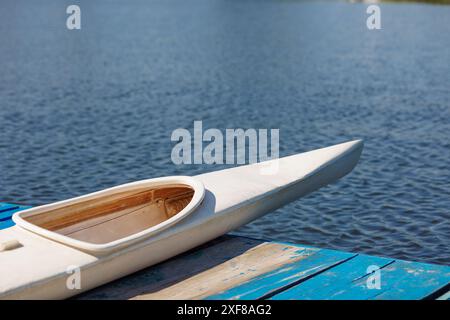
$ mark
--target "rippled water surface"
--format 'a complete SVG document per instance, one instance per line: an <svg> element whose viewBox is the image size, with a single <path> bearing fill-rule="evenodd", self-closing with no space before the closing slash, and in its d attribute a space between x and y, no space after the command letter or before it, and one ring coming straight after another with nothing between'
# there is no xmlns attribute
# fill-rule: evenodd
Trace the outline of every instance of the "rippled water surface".
<svg viewBox="0 0 450 320"><path fill-rule="evenodd" d="M280 128L281 156L330 145L356 138L365 138L365 150L357 168L342 180L264 217L236 232L243 235L413 260L450 264L450 22L450 7L412 4L382 4L382 31L369 31L366 27L366 5L334 2L262 1L229 1L215 0L193 1L90 1L81 2L82 28L79 32L65 29L65 1L4 1L0 2L0 199L38 205L79 195L130 181L173 174L199 174L219 167L194 165L176 166L171 163L171 133L177 126L192 129L194 120L203 120L204 128Z"/></svg>

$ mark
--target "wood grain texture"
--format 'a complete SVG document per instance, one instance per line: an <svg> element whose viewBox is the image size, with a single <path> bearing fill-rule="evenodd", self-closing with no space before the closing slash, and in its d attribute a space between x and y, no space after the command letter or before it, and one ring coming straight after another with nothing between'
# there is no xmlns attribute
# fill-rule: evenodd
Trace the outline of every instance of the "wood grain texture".
<svg viewBox="0 0 450 320"><path fill-rule="evenodd" d="M114 215L123 211L146 204L162 202L162 205L166 199L174 197L182 197L186 198L192 199L194 192L190 187L184 186L169 186L159 189L148 189L138 192L134 191L123 192L94 199L82 201L56 209L46 211L46 212L26 217L25 220L31 223L52 231L56 231L61 229L65 229L73 225L104 216Z"/></svg>
<svg viewBox="0 0 450 320"><path fill-rule="evenodd" d="M242 283L250 280L258 276L282 267L284 265L307 258L309 254L299 248L291 247L274 243L262 243L252 248L240 255L224 262L212 268L196 274L189 278L155 292L140 294L132 299L201 299L231 289Z"/></svg>
<svg viewBox="0 0 450 320"><path fill-rule="evenodd" d="M108 196L103 198L86 201L66 206L62 208L52 210L25 218L26 221L52 231L68 227L74 224L79 223L94 218L109 214L142 204L147 202L151 202L153 198L153 190L137 193Z"/></svg>
<svg viewBox="0 0 450 320"><path fill-rule="evenodd" d="M182 299L200 299L226 290L262 274L269 272L289 263L303 259L317 250L309 249L307 254L302 248L238 237L223 237L216 240L210 245L205 246L128 277L92 291L79 298L86 299Z"/></svg>
<svg viewBox="0 0 450 320"><path fill-rule="evenodd" d="M167 287L227 261L256 246L262 243L262 241L228 236L223 236L164 262L148 268L80 295L76 298L83 299L130 299L139 295L154 292L163 289Z"/></svg>
<svg viewBox="0 0 450 320"><path fill-rule="evenodd" d="M208 299L220 299L243 300L266 299L299 283L322 272L355 256L355 254L330 250L318 249L304 249L307 253L306 257L297 261L291 261L280 267L269 272L265 273L226 291L206 297Z"/></svg>
<svg viewBox="0 0 450 320"><path fill-rule="evenodd" d="M101 224L109 220L117 219L122 216L126 215L135 210L144 208L148 204L143 204L143 205L114 212L110 214L91 218L91 219L83 221L58 229L57 232L64 235L69 235L81 230L85 229L90 228L96 225Z"/></svg>

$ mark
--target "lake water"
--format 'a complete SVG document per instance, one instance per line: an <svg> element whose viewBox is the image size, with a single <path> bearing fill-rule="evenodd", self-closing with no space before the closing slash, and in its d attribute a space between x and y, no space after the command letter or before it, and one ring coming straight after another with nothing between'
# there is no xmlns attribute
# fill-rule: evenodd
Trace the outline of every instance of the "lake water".
<svg viewBox="0 0 450 320"><path fill-rule="evenodd" d="M358 167L344 179L264 217L236 231L242 235L434 263L450 264L450 23L450 6L411 4L381 4L382 30L369 31L366 26L366 5L335 2L224 0L178 1L79 1L82 13L82 30L67 31L65 10L71 1L2 1L0 7L0 200L38 205L83 194L130 181L168 175L191 175L218 169L220 166L194 165L175 166L171 161L171 132L178 127L192 129L194 120L203 120L204 128L280 128L280 156L318 148L357 138L365 139L365 149Z"/></svg>

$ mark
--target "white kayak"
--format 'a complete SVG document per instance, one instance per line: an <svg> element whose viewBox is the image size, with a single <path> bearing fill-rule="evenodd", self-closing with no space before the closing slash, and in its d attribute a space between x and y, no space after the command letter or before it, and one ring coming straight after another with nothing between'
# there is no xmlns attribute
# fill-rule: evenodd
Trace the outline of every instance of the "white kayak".
<svg viewBox="0 0 450 320"><path fill-rule="evenodd" d="M58 299L70 297L165 260L224 234L338 179L351 171L359 159L363 146L362 141L358 140L265 162L232 168L191 177L177 176L152 179L126 184L75 198L33 208L15 213L13 219L16 225L0 231L0 299ZM276 164L276 170L271 173L263 172L266 167ZM75 274L79 275L79 286L70 285Z"/></svg>

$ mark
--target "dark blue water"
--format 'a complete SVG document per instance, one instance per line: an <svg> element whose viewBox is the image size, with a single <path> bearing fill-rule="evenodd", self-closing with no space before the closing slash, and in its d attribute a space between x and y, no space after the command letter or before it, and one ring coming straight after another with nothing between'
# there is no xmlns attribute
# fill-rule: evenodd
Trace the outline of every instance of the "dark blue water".
<svg viewBox="0 0 450 320"><path fill-rule="evenodd" d="M341 2L259 1L204 0L200 1L77 1L82 11L82 30L69 32L65 26L65 9L72 1L2 1L0 8L0 199L38 205L79 195L126 182L153 177L178 174L191 175L218 169L214 166L172 165L170 133L177 127L192 128L194 120L203 120L204 128L280 128L280 155L292 154L357 138L365 138L366 146L359 166L344 179L238 230L242 235L301 243L322 247L445 264L450 262L450 6L407 4L382 4L382 30L370 31L366 28L366 5Z"/></svg>

